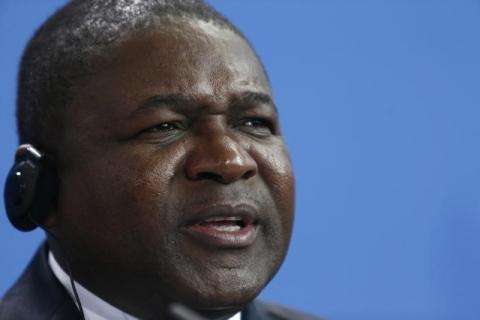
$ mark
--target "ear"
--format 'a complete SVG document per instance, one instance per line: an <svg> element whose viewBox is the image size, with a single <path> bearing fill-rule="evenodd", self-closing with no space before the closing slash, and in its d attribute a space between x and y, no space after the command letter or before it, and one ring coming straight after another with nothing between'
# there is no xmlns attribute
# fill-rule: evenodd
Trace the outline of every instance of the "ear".
<svg viewBox="0 0 480 320"><path fill-rule="evenodd" d="M58 186L57 170L53 161L47 154L43 154L31 144L22 144L17 149L15 156L15 163L9 174L6 184L6 194L7 214L12 224L18 229L22 231L29 231L34 229L38 226L46 228L52 227L55 223L55 215Z"/></svg>
<svg viewBox="0 0 480 320"><path fill-rule="evenodd" d="M15 156L15 161L17 161L25 156L27 153L28 152L33 155L39 159L43 156L30 144L21 144L23 145L19 145L16 151Z"/></svg>
<svg viewBox="0 0 480 320"><path fill-rule="evenodd" d="M38 193L38 205L43 208L39 214L42 215L38 217L42 223L41 227L45 229L51 229L56 225L57 215L59 180L57 168L53 160L48 154L44 154L42 161L42 168L38 185L39 188Z"/></svg>

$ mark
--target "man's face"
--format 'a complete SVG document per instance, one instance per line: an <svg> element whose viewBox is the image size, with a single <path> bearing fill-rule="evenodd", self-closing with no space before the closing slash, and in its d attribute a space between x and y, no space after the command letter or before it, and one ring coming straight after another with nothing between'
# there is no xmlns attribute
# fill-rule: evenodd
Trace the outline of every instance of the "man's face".
<svg viewBox="0 0 480 320"><path fill-rule="evenodd" d="M238 307L255 297L276 272L285 255L290 238L293 215L293 176L267 79L258 60L247 43L235 33L204 22L195 21L171 25L162 29L132 36L115 49L108 60L98 62L95 74L72 90L72 103L67 109L65 136L62 148L60 197L56 222L57 233L69 250L77 279L102 297L133 312L154 308L162 301L173 299L199 309Z"/></svg>

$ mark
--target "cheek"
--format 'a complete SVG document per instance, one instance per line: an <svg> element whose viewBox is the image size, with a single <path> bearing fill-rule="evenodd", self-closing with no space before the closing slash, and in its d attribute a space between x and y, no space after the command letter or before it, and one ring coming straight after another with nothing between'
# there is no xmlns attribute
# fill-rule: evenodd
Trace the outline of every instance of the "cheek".
<svg viewBox="0 0 480 320"><path fill-rule="evenodd" d="M132 236L136 233L145 234L142 229L149 228L154 224L157 228L162 225L160 220L169 219L160 215L165 211L163 207L168 201L170 193L170 183L175 174L180 152L171 152L167 154L162 150L148 150L140 149L129 152L109 152L107 157L91 159L85 159L81 161L89 165L78 165L73 170L63 177L64 180L60 206L62 214L66 219L62 219L64 224L70 225L69 229L73 229L77 225L87 229L98 237L106 237L105 241L115 241L119 237ZM109 225L106 231L105 225Z"/></svg>
<svg viewBox="0 0 480 320"><path fill-rule="evenodd" d="M274 200L276 207L282 221L282 226L287 233L290 234L293 221L295 193L295 181L290 158L286 147L283 143L279 143L271 147L260 147L253 149L251 153L257 163L260 176L267 186L268 190L271 192L271 196Z"/></svg>
<svg viewBox="0 0 480 320"><path fill-rule="evenodd" d="M135 173L128 183L132 186L131 192L137 197L139 201L146 201L148 202L152 200L156 201L155 198L168 198L170 195L173 181L180 171L180 167L184 161L184 156L185 152L183 146L169 146L156 149L153 147L149 150L138 155L134 154L124 163L130 163Z"/></svg>
<svg viewBox="0 0 480 320"><path fill-rule="evenodd" d="M258 165L259 173L271 189L275 196L287 199L293 201L294 189L294 177L290 158L287 150L284 144L278 144L273 147L267 148L258 148L253 151L253 155Z"/></svg>
<svg viewBox="0 0 480 320"><path fill-rule="evenodd" d="M121 163L129 163L129 173L122 180L123 188L122 193L123 193L121 213L127 215L130 227L136 231L132 233L132 238L135 237L145 243L151 244L155 243L160 245L166 241L168 236L176 225L178 218L170 209L170 204L175 197L174 190L174 182L177 175L181 172L180 167L183 162L184 154L183 147L180 145L160 148L152 147L147 149L143 148L141 152L134 152L126 159Z"/></svg>

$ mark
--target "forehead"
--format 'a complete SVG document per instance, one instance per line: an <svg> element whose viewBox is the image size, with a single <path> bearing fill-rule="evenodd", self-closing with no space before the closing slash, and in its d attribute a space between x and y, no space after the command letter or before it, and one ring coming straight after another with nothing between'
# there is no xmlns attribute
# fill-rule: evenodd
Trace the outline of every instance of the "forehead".
<svg viewBox="0 0 480 320"><path fill-rule="evenodd" d="M81 97L86 91L90 100L106 100L127 99L133 101L157 94L166 94L201 95L224 99L238 91L259 91L270 95L270 87L262 66L253 50L245 40L232 31L208 22L195 20L172 23L138 34L130 36L111 52L107 58L98 63L92 76L74 91L73 97Z"/></svg>

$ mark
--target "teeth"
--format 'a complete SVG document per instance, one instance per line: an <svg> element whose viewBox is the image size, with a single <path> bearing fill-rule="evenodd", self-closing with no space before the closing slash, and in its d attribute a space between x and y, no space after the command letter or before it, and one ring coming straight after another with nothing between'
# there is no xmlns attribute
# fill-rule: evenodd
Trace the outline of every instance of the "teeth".
<svg viewBox="0 0 480 320"><path fill-rule="evenodd" d="M241 227L237 225L219 225L212 228L214 228L218 231L225 232L233 232L237 231L241 229Z"/></svg>
<svg viewBox="0 0 480 320"><path fill-rule="evenodd" d="M240 217L236 216L227 216L223 217L212 217L204 220L204 222L216 222L231 221L235 222L244 220Z"/></svg>

